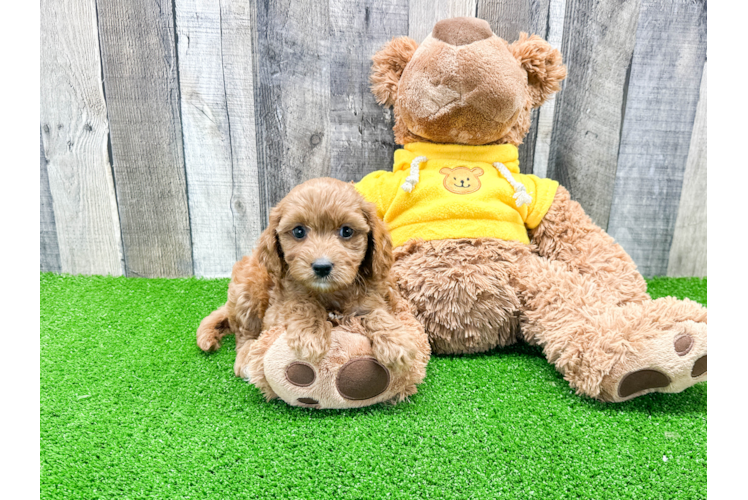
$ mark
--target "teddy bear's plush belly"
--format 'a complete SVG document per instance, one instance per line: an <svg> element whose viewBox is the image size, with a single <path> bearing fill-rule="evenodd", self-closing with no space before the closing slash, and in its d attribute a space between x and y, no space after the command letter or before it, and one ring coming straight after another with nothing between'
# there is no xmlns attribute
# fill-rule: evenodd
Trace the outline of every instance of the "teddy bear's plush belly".
<svg viewBox="0 0 748 500"><path fill-rule="evenodd" d="M478 239L455 239L428 241L412 240L395 249L395 263L392 270L401 292L416 309L416 317L423 324L430 341L433 354L443 354L480 352L517 342L519 324L520 300L513 284L520 264L531 251L531 246L519 242L482 238Z"/></svg>

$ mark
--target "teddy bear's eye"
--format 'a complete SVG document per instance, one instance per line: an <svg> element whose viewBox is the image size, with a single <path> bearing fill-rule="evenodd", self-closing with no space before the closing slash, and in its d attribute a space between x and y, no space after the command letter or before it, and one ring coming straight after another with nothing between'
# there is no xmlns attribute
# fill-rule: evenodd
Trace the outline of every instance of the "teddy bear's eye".
<svg viewBox="0 0 748 500"><path fill-rule="evenodd" d="M465 180L469 181L471 179L469 177Z"/></svg>

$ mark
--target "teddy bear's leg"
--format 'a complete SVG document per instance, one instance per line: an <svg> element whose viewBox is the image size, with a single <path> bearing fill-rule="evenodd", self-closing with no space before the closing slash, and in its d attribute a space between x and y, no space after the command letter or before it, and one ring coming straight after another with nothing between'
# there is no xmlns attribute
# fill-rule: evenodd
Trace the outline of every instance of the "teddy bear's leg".
<svg viewBox="0 0 748 500"><path fill-rule="evenodd" d="M394 251L395 259L392 272L401 293L414 308L416 317L426 329L433 353L440 354L481 352L516 342L519 322L520 300L511 281L518 261L531 254L530 245L493 239L462 239L430 241L411 240Z"/></svg>
<svg viewBox="0 0 748 500"><path fill-rule="evenodd" d="M599 282L567 268L559 263L532 254L518 268L517 285L524 309L521 321L522 335L528 342L541 345L547 357L578 392L605 401L622 401L651 392L679 392L696 383L706 380L707 326L707 308L687 299L682 301L671 297L627 303L621 305L611 304Z"/></svg>
<svg viewBox="0 0 748 500"><path fill-rule="evenodd" d="M601 298L613 303L620 304L631 302L641 303L648 300L647 285L630 256L606 233L587 216L578 202L572 201L567 190L560 185L550 209L538 227L529 232L540 256L562 263L570 270L576 271L601 285Z"/></svg>

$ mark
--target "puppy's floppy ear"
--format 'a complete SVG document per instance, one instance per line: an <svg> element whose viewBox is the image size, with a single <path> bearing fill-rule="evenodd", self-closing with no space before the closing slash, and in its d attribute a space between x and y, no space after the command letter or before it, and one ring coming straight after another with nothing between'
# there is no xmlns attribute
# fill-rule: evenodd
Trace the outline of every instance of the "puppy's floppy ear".
<svg viewBox="0 0 748 500"><path fill-rule="evenodd" d="M281 218L282 210L282 204L278 204L271 210L268 227L262 233L258 241L257 250L258 261L265 267L271 275L281 277L285 274L286 268L283 252L277 233L277 229Z"/></svg>
<svg viewBox="0 0 748 500"><path fill-rule="evenodd" d="M378 279L382 278L388 274L393 262L393 256L391 239L385 224L377 215L376 207L373 203L365 202L362 206L363 214L369 226L370 230L368 237L367 250L364 258L360 266L360 273L366 279Z"/></svg>
<svg viewBox="0 0 748 500"><path fill-rule="evenodd" d="M566 68L563 64L561 53L546 41L535 35L530 36L523 32L517 41L508 46L509 50L520 63L522 69L526 71L528 76L528 85L533 107L537 107L543 104L553 93L558 92L561 88L560 82L566 77Z"/></svg>
<svg viewBox="0 0 748 500"><path fill-rule="evenodd" d="M373 63L370 79L372 91L378 103L390 107L394 105L401 75L406 66L411 59L418 46L416 42L406 36L393 39L380 49L372 58Z"/></svg>

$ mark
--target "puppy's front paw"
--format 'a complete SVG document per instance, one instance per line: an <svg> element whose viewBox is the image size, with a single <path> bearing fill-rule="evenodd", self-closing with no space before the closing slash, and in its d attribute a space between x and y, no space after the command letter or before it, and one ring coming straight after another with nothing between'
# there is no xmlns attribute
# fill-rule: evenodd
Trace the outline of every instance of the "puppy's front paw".
<svg viewBox="0 0 748 500"><path fill-rule="evenodd" d="M408 338L398 338L396 341L384 335L373 338L372 344L373 356L391 370L397 372L402 372L408 370L412 365L416 357L418 350L414 342Z"/></svg>
<svg viewBox="0 0 748 500"><path fill-rule="evenodd" d="M330 349L330 338L329 334L315 333L305 333L298 335L288 335L288 345L295 353L298 358L308 361L314 364L318 363Z"/></svg>
<svg viewBox="0 0 748 500"><path fill-rule="evenodd" d="M205 352L211 352L215 351L219 349L221 345L219 340L214 336L203 335L203 336L198 335L197 340L197 344L200 349Z"/></svg>

